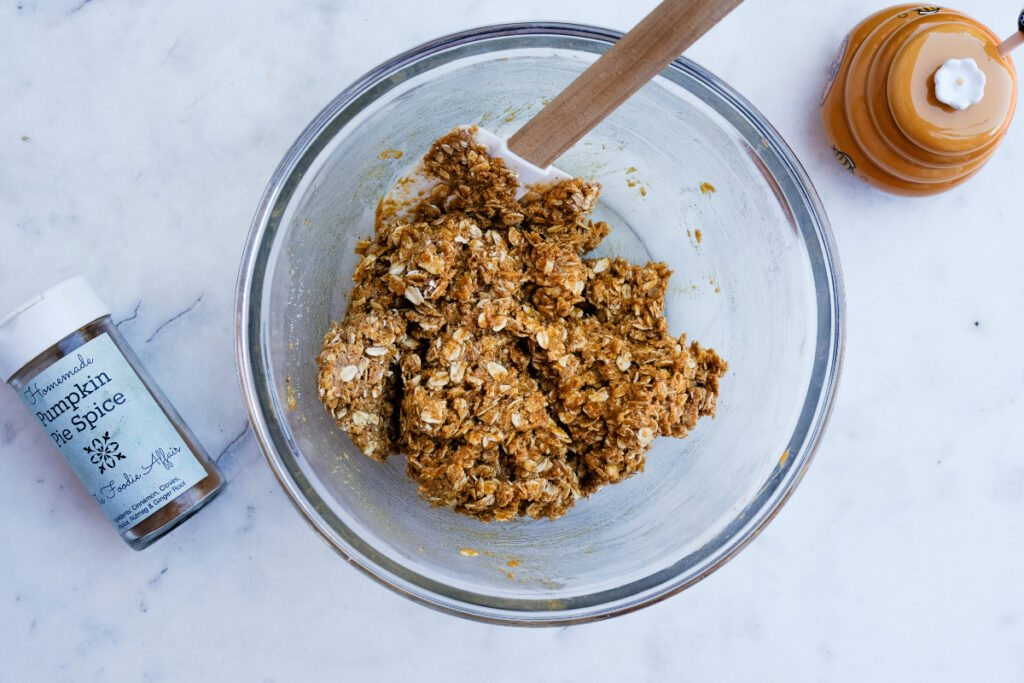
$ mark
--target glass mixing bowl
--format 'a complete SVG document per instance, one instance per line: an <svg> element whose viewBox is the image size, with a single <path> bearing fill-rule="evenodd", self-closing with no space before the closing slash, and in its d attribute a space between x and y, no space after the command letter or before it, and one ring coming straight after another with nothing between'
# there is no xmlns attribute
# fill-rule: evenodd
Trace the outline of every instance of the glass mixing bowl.
<svg viewBox="0 0 1024 683"><path fill-rule="evenodd" d="M580 501L562 519L484 523L422 501L398 454L383 465L363 457L318 402L315 359L330 322L344 315L357 240L371 234L376 203L433 142L456 124L478 124L505 135L514 131L621 36L614 31L567 24L518 24L471 30L428 43L379 66L344 91L314 119L283 158L261 199L246 245L237 292L237 352L244 397L260 445L281 484L316 531L351 563L398 592L440 610L489 621L520 624L579 622L624 613L668 596L707 576L748 543L779 509L803 474L824 430L840 369L843 339L843 296L839 266L826 216L806 173L778 134L747 101L701 67L681 57L556 162L561 169L604 184L596 215L613 227L597 254L622 256L634 263L665 260L673 271L665 310L671 331L715 348L728 363L715 420L704 418L687 439L657 438L647 457L646 472Z"/></svg>

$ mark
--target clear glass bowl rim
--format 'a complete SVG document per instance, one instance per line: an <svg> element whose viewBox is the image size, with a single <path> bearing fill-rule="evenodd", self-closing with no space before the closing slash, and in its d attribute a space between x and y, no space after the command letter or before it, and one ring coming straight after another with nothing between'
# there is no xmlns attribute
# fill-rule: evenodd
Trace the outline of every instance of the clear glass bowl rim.
<svg viewBox="0 0 1024 683"><path fill-rule="evenodd" d="M707 70L684 57L677 58L661 75L694 78L733 108L735 114L757 129L792 177L792 188L806 209L812 231L801 225L804 241L817 241L823 258L812 261L819 317L817 354L814 371L798 425L790 442L802 444L796 453L789 452L790 466L776 473L726 530L737 531L706 555L671 574L675 567L611 591L565 600L561 609L551 609L551 601L494 599L461 591L397 566L365 545L361 549L335 532L308 498L311 488L297 468L289 466L280 453L283 449L294 459L297 451L281 426L279 401L264 369L269 362L263 342L262 306L265 271L279 226L274 215L282 196L296 185L295 170L315 159L335 131L331 129L345 109L391 74L424 59L462 45L512 37L552 36L593 41L596 52L604 50L624 35L618 31L574 23L528 22L485 26L443 36L398 55L364 74L326 105L294 142L275 170L261 198L246 240L236 286L236 358L243 398L258 444L277 479L307 522L337 552L364 573L405 597L440 611L485 622L515 625L542 626L589 622L631 612L680 592L714 572L755 538L786 502L807 470L827 425L841 372L845 341L845 303L843 281L833 236L823 206L805 170L779 134L748 101Z"/></svg>

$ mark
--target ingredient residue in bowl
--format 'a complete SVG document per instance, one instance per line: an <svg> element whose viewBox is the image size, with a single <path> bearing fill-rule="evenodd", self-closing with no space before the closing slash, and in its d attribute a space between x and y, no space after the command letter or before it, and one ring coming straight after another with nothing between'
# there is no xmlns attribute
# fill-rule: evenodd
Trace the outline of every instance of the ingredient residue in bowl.
<svg viewBox="0 0 1024 683"><path fill-rule="evenodd" d="M436 185L410 209L383 200L378 208L374 237L357 244L358 262L344 320L331 324L318 357L319 398L364 455L383 462L391 453L405 453L408 473L426 500L487 521L561 516L579 499L642 470L650 444L659 436L685 437L701 416L714 415L720 380L728 365L713 351L669 334L663 312L670 271L663 262L634 266L622 259L584 258L610 232L606 223L588 220L601 186L575 177L548 188L533 188L517 200L517 175L473 142L472 130L456 129L433 144L422 165Z"/></svg>

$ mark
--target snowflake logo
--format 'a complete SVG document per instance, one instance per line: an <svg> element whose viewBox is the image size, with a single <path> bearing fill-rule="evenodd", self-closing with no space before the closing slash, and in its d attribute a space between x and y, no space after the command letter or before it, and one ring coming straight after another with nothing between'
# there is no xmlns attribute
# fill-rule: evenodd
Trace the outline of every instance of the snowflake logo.
<svg viewBox="0 0 1024 683"><path fill-rule="evenodd" d="M119 444L115 441L111 440L109 432L105 432L101 438L95 438L90 445L84 447L84 451L90 455L90 461L99 466L99 473L102 474L108 469L113 469L116 465L118 461L126 458L119 450Z"/></svg>

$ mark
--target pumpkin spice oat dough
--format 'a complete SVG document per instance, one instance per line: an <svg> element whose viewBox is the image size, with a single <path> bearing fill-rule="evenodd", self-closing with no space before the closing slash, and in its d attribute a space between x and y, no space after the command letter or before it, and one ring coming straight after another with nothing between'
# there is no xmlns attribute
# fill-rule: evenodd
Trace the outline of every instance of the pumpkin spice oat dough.
<svg viewBox="0 0 1024 683"><path fill-rule="evenodd" d="M670 272L662 262L636 266L620 260L581 258L610 232L607 224L588 220L600 186L577 178L516 199L517 176L472 141L471 133L458 128L436 142L423 160L428 173L438 180L432 193L409 211L383 202L378 210L374 239L360 242L355 252L360 256L345 318L328 329L318 358L320 399L365 456L382 461L391 453L405 453L409 473L427 500L488 521L561 516L580 498L643 469L646 451L657 436L685 437L701 415L714 415L719 381L728 366L714 351L669 335L662 309Z"/></svg>

